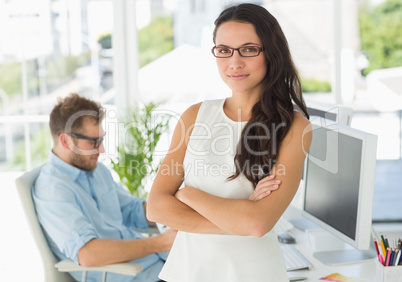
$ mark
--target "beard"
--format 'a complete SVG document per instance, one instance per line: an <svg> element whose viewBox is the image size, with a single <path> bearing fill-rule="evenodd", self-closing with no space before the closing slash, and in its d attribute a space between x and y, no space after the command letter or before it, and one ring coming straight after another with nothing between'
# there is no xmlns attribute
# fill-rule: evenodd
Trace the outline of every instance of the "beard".
<svg viewBox="0 0 402 282"><path fill-rule="evenodd" d="M93 171L97 166L97 159L99 156L99 154L89 155L83 155L75 153L73 153L70 157L70 164L73 166L86 171Z"/></svg>

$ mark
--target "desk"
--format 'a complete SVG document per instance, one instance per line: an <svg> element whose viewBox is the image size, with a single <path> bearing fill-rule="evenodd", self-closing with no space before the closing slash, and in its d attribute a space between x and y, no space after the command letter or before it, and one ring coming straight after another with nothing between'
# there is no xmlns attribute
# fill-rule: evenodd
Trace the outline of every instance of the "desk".
<svg viewBox="0 0 402 282"><path fill-rule="evenodd" d="M288 232L296 238L297 243L294 246L315 266L310 270L290 271L288 275L295 276L307 277L306 282L318 281L322 282L324 280L318 280L321 278L329 275L333 273L339 273L345 276L361 280L367 282L376 282L376 268L374 259L366 262L348 264L333 266L326 265L317 260L313 255L307 232L301 230L296 228L294 228ZM401 224L377 224L373 225L375 232L382 232L385 234L398 232L402 235L402 228ZM301 212L297 208L290 206L284 214L284 217L289 220L301 218Z"/></svg>

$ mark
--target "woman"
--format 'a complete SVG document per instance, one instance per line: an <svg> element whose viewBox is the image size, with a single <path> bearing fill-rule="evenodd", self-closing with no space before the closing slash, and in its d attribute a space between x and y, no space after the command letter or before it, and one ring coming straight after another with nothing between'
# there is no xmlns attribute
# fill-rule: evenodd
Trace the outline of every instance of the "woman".
<svg viewBox="0 0 402 282"><path fill-rule="evenodd" d="M215 46L212 50L222 79L232 89L232 97L222 100L207 101L192 106L184 112L174 132L170 149L159 170L149 196L147 214L150 220L162 223L179 231L167 261L159 277L167 281L220 281L288 281L281 251L273 227L290 203L296 192L301 178L304 159L311 142L310 122L296 108L308 117L297 72L292 61L287 42L276 19L264 8L251 4L240 4L223 11L215 22L214 39ZM184 178L185 184L179 191Z"/></svg>

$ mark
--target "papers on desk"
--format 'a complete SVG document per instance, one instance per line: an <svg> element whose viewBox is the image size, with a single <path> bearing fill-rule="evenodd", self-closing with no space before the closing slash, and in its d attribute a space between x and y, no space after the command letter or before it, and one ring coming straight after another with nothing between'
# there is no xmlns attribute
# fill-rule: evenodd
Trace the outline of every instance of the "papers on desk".
<svg viewBox="0 0 402 282"><path fill-rule="evenodd" d="M334 273L324 277L320 278L320 280L328 281L332 281L349 282L364 282L364 281L353 278L347 277L342 275L338 273Z"/></svg>

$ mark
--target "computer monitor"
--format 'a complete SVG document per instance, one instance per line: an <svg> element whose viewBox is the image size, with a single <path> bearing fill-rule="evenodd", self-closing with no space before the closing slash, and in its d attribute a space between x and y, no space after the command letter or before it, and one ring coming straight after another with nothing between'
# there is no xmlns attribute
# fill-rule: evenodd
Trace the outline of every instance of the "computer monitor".
<svg viewBox="0 0 402 282"><path fill-rule="evenodd" d="M315 252L314 256L325 264L338 264L374 258L371 252L360 252L356 250L368 250L371 243L371 230L377 143L377 136L343 125L331 122L325 119L319 119L312 123L313 137L307 158L304 174L304 195L303 216L338 238L355 248L332 251Z"/></svg>
<svg viewBox="0 0 402 282"><path fill-rule="evenodd" d="M310 117L310 120L313 121L317 119L319 120L322 118L332 122L341 124L350 125L352 120L353 112L352 108L341 105L333 105L314 102L310 101L306 103L307 111ZM300 187L304 185L303 181L304 179L304 171L301 180Z"/></svg>
<svg viewBox="0 0 402 282"><path fill-rule="evenodd" d="M306 102L307 111L309 115L311 120L317 117L325 118L325 119L341 124L350 125L352 119L353 113L353 109L349 107L341 105L333 105L314 102L308 101L310 102Z"/></svg>

